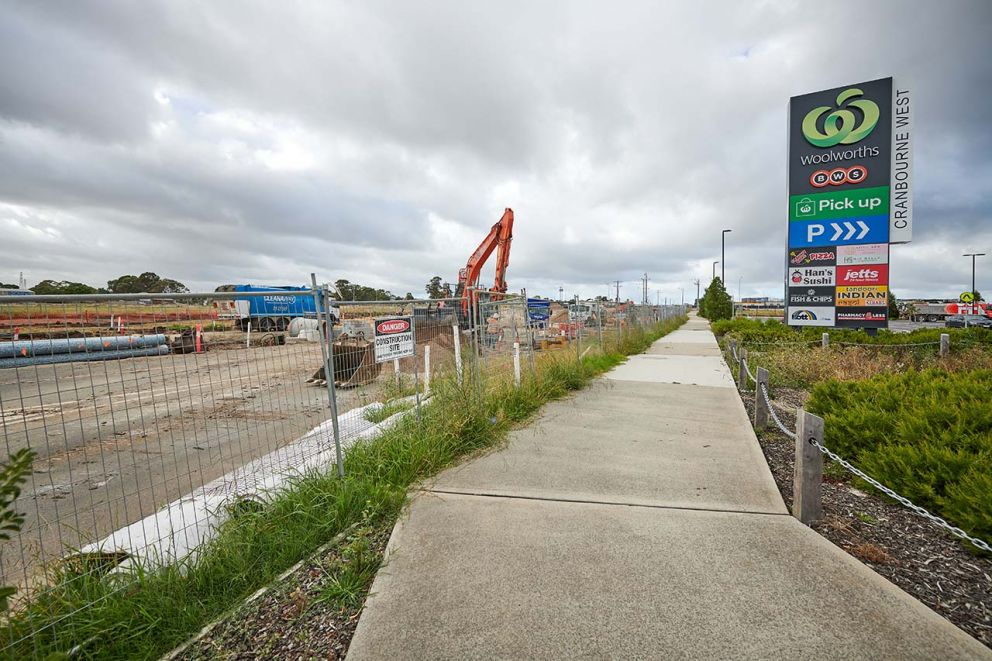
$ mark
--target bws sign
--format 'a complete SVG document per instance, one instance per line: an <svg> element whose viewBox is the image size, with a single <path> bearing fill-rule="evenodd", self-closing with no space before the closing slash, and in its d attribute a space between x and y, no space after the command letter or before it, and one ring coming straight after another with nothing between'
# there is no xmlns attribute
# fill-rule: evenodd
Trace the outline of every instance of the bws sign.
<svg viewBox="0 0 992 661"><path fill-rule="evenodd" d="M379 363L415 355L415 347L413 321L412 316L401 317L379 318L375 320L374 343L375 362Z"/></svg>

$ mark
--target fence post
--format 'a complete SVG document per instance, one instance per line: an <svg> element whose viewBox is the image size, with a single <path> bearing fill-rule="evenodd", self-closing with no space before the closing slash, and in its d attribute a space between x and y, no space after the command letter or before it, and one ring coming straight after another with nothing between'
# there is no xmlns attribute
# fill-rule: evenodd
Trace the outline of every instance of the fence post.
<svg viewBox="0 0 992 661"><path fill-rule="evenodd" d="M460 388L463 384L462 363L462 359L460 341L460 331L457 323L452 325L453 339L457 383Z"/></svg>
<svg viewBox="0 0 992 661"><path fill-rule="evenodd" d="M575 332L576 354L576 360L579 361L581 360L580 352L581 344L581 334L582 324L576 322Z"/></svg>
<svg viewBox="0 0 992 661"><path fill-rule="evenodd" d="M821 489L823 466L823 456L813 442L822 444L824 433L824 422L822 418L809 413L802 409L797 409L795 466L794 475L793 516L808 525L822 519Z"/></svg>
<svg viewBox="0 0 992 661"><path fill-rule="evenodd" d="M763 392L767 392L769 374L767 369L758 367L756 373L756 382L754 420L754 425L756 429L764 429L767 427L769 414ZM762 390L763 386L765 390Z"/></svg>
<svg viewBox="0 0 992 661"><path fill-rule="evenodd" d="M828 332L823 332L821 338L821 347L826 348L829 346L830 340Z"/></svg>
<svg viewBox="0 0 992 661"><path fill-rule="evenodd" d="M521 384L520 346L519 342L514 342L513 366L514 370L514 382L516 387L519 388Z"/></svg>
<svg viewBox="0 0 992 661"><path fill-rule="evenodd" d="M424 392L427 396L430 392L431 366L431 349L430 344L426 344L424 350Z"/></svg>
<svg viewBox="0 0 992 661"><path fill-rule="evenodd" d="M596 309L598 332L598 336L600 351L602 352L604 351L603 342L602 313L603 315L603 306L601 303L597 305Z"/></svg>
<svg viewBox="0 0 992 661"><path fill-rule="evenodd" d="M333 349L334 332L330 301L331 299L328 287L325 283L322 289L322 300L326 334L327 350L325 368L325 374L331 409L333 437L335 444L337 472L339 477L344 477L343 453L342 453L336 394L335 371ZM321 308L318 306L316 311L319 317ZM316 286L314 275L314 286Z"/></svg>
<svg viewBox="0 0 992 661"><path fill-rule="evenodd" d="M940 336L940 356L945 357L949 354L950 342L950 336L946 333L942 333Z"/></svg>
<svg viewBox="0 0 992 661"><path fill-rule="evenodd" d="M747 353L745 349L741 349L739 352L738 375L738 386L741 390L745 390L748 384L747 380L746 365L746 357Z"/></svg>

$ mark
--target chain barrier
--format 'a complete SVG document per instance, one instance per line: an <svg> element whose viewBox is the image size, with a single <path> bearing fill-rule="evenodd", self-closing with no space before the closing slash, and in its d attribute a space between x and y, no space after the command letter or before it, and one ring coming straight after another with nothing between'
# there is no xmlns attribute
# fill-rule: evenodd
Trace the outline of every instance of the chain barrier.
<svg viewBox="0 0 992 661"><path fill-rule="evenodd" d="M867 482L877 489L919 515L956 536L969 542L976 547L987 552L992 552L992 547L987 542L971 536L961 529L952 525L942 518L931 513L924 508L915 504L857 468L823 445L811 438L809 442L821 452L838 463L853 474Z"/></svg>
<svg viewBox="0 0 992 661"><path fill-rule="evenodd" d="M859 469L822 444L811 438L808 442L821 452L853 474L905 507L959 538L967 541L977 548L987 552L992 552L992 546L983 540L970 535L960 528L952 525L944 519L917 505ZM780 431L793 441L797 440L796 433L787 428L778 416L769 396L766 384L758 384L746 361L739 361L735 347L731 345L731 351L738 365L742 365L749 379L756 383L770 416ZM932 346L940 343L922 343L898 345L875 345L844 343L836 343L845 346L898 346L902 347L919 346Z"/></svg>
<svg viewBox="0 0 992 661"><path fill-rule="evenodd" d="M791 439L796 440L797 436L794 432L788 429L782 422L775 411L768 394L767 385L761 384L759 388L769 413L781 432Z"/></svg>
<svg viewBox="0 0 992 661"><path fill-rule="evenodd" d="M903 348L920 347L939 346L940 342L906 343L895 343L891 344L873 343L855 343L839 342L833 343L839 346L852 347L863 347L886 348Z"/></svg>

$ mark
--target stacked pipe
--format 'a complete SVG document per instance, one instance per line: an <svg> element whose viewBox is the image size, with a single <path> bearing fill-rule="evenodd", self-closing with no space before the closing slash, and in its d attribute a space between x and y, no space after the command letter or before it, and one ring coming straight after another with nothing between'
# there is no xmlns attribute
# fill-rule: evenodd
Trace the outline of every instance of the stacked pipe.
<svg viewBox="0 0 992 661"><path fill-rule="evenodd" d="M79 338L70 338L27 340L8 342L0 342L0 368L9 368L70 362L112 360L135 357L164 355L171 352L164 334Z"/></svg>

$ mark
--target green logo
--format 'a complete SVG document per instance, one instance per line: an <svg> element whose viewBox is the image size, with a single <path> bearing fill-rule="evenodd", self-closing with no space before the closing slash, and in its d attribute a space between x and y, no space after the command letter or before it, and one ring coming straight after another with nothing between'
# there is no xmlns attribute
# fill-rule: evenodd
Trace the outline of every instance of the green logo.
<svg viewBox="0 0 992 661"><path fill-rule="evenodd" d="M808 218L815 217L816 212L813 200L808 197L804 197L795 203L795 216L801 218L807 217Z"/></svg>
<svg viewBox="0 0 992 661"><path fill-rule="evenodd" d="M850 88L840 93L837 98L837 110L826 106L816 107L806 115L802 123L803 134L807 141L817 147L831 147L841 143L847 145L856 143L868 136L876 126L880 116L880 112L877 104L867 99L850 100L846 107L842 107L850 98L863 96L863 90L856 88ZM832 110L823 120L823 131L818 128L822 115ZM856 108L861 112L855 113L851 108ZM858 125L858 115L862 117Z"/></svg>

